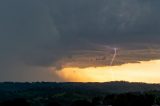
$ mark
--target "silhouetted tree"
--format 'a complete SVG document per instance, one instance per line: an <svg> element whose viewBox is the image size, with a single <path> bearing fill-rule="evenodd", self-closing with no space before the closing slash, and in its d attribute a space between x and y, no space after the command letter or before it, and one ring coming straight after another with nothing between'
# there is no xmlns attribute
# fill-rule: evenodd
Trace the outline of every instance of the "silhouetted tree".
<svg viewBox="0 0 160 106"><path fill-rule="evenodd" d="M128 94L123 94L117 95L114 99L114 101L112 105L115 106L149 106L153 105L154 101L154 97L151 95L145 95L137 94L139 95L135 94L127 93Z"/></svg>
<svg viewBox="0 0 160 106"><path fill-rule="evenodd" d="M155 96L147 94L145 96L144 102L145 100L146 105L144 106L150 106L154 104L155 100Z"/></svg>
<svg viewBox="0 0 160 106"><path fill-rule="evenodd" d="M19 98L21 99L17 99L9 101L2 102L0 106L30 106L30 105L25 99Z"/></svg>
<svg viewBox="0 0 160 106"><path fill-rule="evenodd" d="M92 102L93 106L102 105L103 103L102 102L103 98L101 97L94 97L92 100Z"/></svg>
<svg viewBox="0 0 160 106"><path fill-rule="evenodd" d="M50 102L46 105L49 106L62 106L56 101L51 101L53 102Z"/></svg>
<svg viewBox="0 0 160 106"><path fill-rule="evenodd" d="M155 104L160 105L160 97L159 96L155 98Z"/></svg>
<svg viewBox="0 0 160 106"><path fill-rule="evenodd" d="M111 94L113 95L108 95L104 98L103 103L105 105L113 105L115 97L117 96L115 95Z"/></svg>
<svg viewBox="0 0 160 106"><path fill-rule="evenodd" d="M88 102L90 101L84 100L76 100L78 101L74 101L71 105L72 106L93 106L92 103Z"/></svg>

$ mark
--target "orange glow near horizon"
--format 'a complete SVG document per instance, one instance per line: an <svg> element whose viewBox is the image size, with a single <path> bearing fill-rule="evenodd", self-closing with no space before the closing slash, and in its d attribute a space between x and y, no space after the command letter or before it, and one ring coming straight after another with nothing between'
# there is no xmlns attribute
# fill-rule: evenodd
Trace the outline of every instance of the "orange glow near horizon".
<svg viewBox="0 0 160 106"><path fill-rule="evenodd" d="M55 73L61 78L65 81L68 82L100 82L117 81L121 81L138 82L155 83L160 83L160 60L154 60L150 61L143 61L139 63L130 63L119 66L115 66L109 67L110 66L102 67L96 67L80 68L74 67L64 68L60 71L56 71Z"/></svg>

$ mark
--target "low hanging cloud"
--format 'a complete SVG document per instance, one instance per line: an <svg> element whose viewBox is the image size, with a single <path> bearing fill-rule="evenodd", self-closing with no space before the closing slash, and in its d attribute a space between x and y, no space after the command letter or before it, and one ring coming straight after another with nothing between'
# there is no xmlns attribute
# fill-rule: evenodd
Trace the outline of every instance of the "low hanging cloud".
<svg viewBox="0 0 160 106"><path fill-rule="evenodd" d="M77 1L73 0L60 0L62 1L54 0L35 0L31 1L21 0L1 0L0 5L0 72L2 76L6 69L9 72L13 70L18 70L19 64L17 63L21 63L25 64L24 71L28 65L28 67L43 67L41 68L55 67L56 69L60 69L64 67L76 66L77 67L100 66L109 65L114 52L113 48L115 47L118 48L117 55L116 59L113 65L118 65L131 62L146 61L160 58L159 51L160 43L160 19L159 7L160 1L146 0L113 0L115 1L107 0L81 0ZM7 68L13 65L16 64L11 68ZM21 67L20 70L24 70ZM30 68L26 70L31 70Z"/></svg>

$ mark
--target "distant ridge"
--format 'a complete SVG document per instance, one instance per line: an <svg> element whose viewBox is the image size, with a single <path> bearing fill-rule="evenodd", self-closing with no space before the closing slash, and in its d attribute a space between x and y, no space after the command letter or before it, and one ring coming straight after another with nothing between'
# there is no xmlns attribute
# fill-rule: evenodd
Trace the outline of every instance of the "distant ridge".
<svg viewBox="0 0 160 106"><path fill-rule="evenodd" d="M79 82L30 82L32 83L26 82L1 82L0 85L0 91L19 91L31 89L50 89L57 90L61 89L66 90L86 90L84 91L90 90L100 92L104 92L104 93L108 92L115 93L135 92L139 92L154 91L160 91L160 84L150 84L139 82L141 83L134 82L116 81L112 82L103 82L105 83L94 82L96 83L92 82L85 83Z"/></svg>

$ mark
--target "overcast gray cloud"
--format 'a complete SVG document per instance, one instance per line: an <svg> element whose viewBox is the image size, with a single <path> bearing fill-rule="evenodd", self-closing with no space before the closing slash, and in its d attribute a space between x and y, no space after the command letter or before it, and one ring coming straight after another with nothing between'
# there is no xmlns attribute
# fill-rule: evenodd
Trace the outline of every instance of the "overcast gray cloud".
<svg viewBox="0 0 160 106"><path fill-rule="evenodd" d="M1 80L11 79L10 78L9 72L14 72L15 76L22 70L27 70L23 73L29 73L38 67L43 69L55 66L58 69L63 67L72 66L86 67L91 66L108 65L114 52L112 47L117 47L119 53L114 65L132 62L136 62L145 60L158 59L160 58L159 52L160 32L160 15L159 10L160 0L88 0L25 0L1 0L0 3L0 72ZM20 63L25 64L25 67L20 67ZM37 79L42 77L37 75Z"/></svg>

